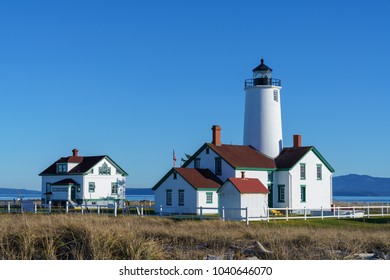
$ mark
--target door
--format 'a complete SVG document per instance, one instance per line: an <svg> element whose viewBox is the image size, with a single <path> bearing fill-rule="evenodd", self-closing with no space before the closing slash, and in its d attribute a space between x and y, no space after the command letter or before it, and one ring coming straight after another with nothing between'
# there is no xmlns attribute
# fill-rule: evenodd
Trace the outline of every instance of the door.
<svg viewBox="0 0 390 280"><path fill-rule="evenodd" d="M76 200L76 186L72 185L71 188L71 200L74 201Z"/></svg>
<svg viewBox="0 0 390 280"><path fill-rule="evenodd" d="M269 189L268 198L268 208L273 208L273 188L272 184L268 184L268 191Z"/></svg>

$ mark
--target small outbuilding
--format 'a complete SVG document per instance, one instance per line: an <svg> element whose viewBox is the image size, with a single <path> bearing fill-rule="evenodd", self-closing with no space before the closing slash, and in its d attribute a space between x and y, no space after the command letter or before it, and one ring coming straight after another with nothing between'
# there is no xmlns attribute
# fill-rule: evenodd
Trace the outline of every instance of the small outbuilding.
<svg viewBox="0 0 390 280"><path fill-rule="evenodd" d="M153 188L155 195L155 209L156 213L160 212L175 213L200 214L200 209L202 206L202 213L207 214L218 214L218 201L217 190L221 187L222 181L208 169L192 168L172 168Z"/></svg>
<svg viewBox="0 0 390 280"><path fill-rule="evenodd" d="M263 218L267 216L268 198L269 190L263 185L259 179L253 178L228 178L218 191L220 203L220 207L224 209L224 216L226 220L241 220L246 218L246 212L243 208L247 208L249 219L254 220Z"/></svg>

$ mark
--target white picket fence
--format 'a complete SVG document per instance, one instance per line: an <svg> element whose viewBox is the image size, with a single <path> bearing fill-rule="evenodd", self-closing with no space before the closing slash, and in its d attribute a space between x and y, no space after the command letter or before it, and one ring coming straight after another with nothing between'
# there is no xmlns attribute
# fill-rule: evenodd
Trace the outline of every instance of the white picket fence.
<svg viewBox="0 0 390 280"><path fill-rule="evenodd" d="M224 221L228 220L243 221L247 224L251 221L291 220L296 219L326 219L331 218L335 219L348 218L360 218L383 217L390 216L390 204L384 205L368 205L334 206L327 208L312 209L304 208L268 208L264 209L265 216L249 217L250 212L248 208L232 208L222 207L218 208L212 207L201 207L191 208L164 207L160 204L159 211L153 215L165 216L181 219L186 219L190 218L203 220L204 219L220 219ZM60 212L71 213L94 213L101 214L105 213L118 216L118 205L116 202L111 205L80 206L79 209L72 208L68 203ZM11 203L9 201L5 209L0 212L4 212L13 213L17 212L22 213L28 212L39 213L54 213L58 212L50 203L43 208L30 201L26 201L20 205L20 208L11 207ZM120 213L128 215L133 208L133 212L140 216L149 215L150 211L150 207L141 205L139 206L125 206Z"/></svg>
<svg viewBox="0 0 390 280"><path fill-rule="evenodd" d="M235 217L240 216L238 220L245 221L247 225L251 221L262 221L281 220L300 219L304 220L311 219L324 219L331 218L335 219L346 218L360 218L381 217L390 216L390 205L372 205L338 206L334 206L330 208L309 209L305 208L268 208L264 211L267 215L252 217L248 216L248 208L227 208L223 207L219 208L206 207L188 208L182 208L178 211L178 209L173 207L164 207L160 204L159 216L170 216L182 219L189 217L198 217L201 221L206 217L210 218L211 214L204 214L204 210L214 210L219 216L218 218L224 220L237 220L237 218L229 218L233 216L226 213L236 210L239 214L234 215Z"/></svg>
<svg viewBox="0 0 390 280"><path fill-rule="evenodd" d="M390 216L390 205L371 205L366 205L340 206L334 206L330 208L326 209L322 208L318 209L308 209L304 208L300 209L282 208L268 208L268 214L266 218L267 221L272 220L304 219L305 220L310 219L341 218L360 218L381 217Z"/></svg>

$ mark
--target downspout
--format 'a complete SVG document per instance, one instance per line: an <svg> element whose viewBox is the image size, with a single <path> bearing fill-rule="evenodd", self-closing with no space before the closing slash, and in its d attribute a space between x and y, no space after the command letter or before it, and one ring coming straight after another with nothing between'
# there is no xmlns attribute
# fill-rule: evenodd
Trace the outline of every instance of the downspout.
<svg viewBox="0 0 390 280"><path fill-rule="evenodd" d="M333 202L333 187L332 176L332 172L330 175L330 206L332 206Z"/></svg>
<svg viewBox="0 0 390 280"><path fill-rule="evenodd" d="M292 208L292 176L290 172L289 173L289 203L288 207L291 208Z"/></svg>
<svg viewBox="0 0 390 280"><path fill-rule="evenodd" d="M196 206L195 204L196 210L196 214L199 215L200 215L200 209L197 208L200 207L199 202L199 192L196 188L195 190L196 194Z"/></svg>

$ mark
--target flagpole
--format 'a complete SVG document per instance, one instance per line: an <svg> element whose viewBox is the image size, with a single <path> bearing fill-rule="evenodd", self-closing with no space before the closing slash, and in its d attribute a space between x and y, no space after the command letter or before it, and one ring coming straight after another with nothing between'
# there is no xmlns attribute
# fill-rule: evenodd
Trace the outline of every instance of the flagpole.
<svg viewBox="0 0 390 280"><path fill-rule="evenodd" d="M173 167L175 167L176 163L176 157L174 149L173 151Z"/></svg>

